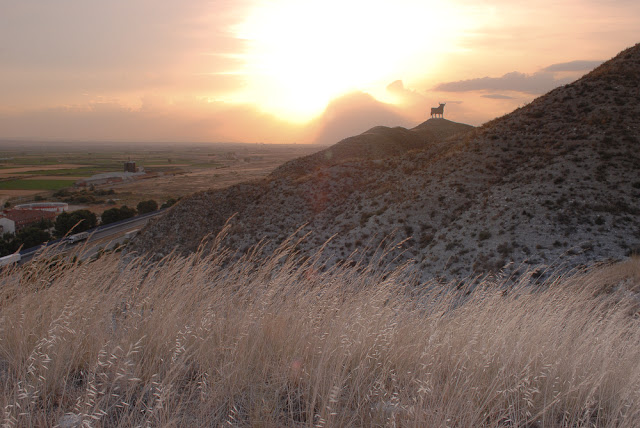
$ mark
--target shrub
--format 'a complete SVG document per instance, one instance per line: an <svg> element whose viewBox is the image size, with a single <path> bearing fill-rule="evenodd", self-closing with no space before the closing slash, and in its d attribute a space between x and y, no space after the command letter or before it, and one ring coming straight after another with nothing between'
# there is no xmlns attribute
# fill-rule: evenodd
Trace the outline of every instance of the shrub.
<svg viewBox="0 0 640 428"><path fill-rule="evenodd" d="M168 208L174 206L178 201L178 200L173 198L169 198L159 207L162 208Z"/></svg>
<svg viewBox="0 0 640 428"><path fill-rule="evenodd" d="M485 230L478 232L478 240L482 241L491 238L492 235L490 231L486 230Z"/></svg>
<svg viewBox="0 0 640 428"><path fill-rule="evenodd" d="M156 201L154 200L148 200L146 201L142 201L138 203L136 208L138 213L141 214L149 213L158 210L158 205Z"/></svg>
<svg viewBox="0 0 640 428"><path fill-rule="evenodd" d="M420 247L424 248L425 247L432 242L434 238L434 234L432 233L423 233L420 237L419 242Z"/></svg>
<svg viewBox="0 0 640 428"><path fill-rule="evenodd" d="M406 236L412 236L413 234L414 229L413 228L411 225L405 224L404 227L405 232Z"/></svg>

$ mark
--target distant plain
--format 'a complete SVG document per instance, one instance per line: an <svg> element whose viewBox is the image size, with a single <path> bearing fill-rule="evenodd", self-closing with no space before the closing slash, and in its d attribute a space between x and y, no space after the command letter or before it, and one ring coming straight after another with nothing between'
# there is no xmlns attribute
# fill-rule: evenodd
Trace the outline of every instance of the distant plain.
<svg viewBox="0 0 640 428"><path fill-rule="evenodd" d="M40 200L58 200L52 195L58 190L67 188L72 192L80 189L73 186L77 181L102 173L123 171L123 162L130 160L150 174L144 179L128 182L94 186L100 189L112 189L116 192L111 199L111 204L135 206L140 200L155 199L160 203L171 198L177 199L188 194L212 188L221 188L234 184L263 177L279 165L289 160L318 151L322 147L310 145L280 144L206 143L171 144L167 143L88 143L0 141L0 204L8 202L12 205ZM107 208L106 199L93 204L90 209L98 212Z"/></svg>

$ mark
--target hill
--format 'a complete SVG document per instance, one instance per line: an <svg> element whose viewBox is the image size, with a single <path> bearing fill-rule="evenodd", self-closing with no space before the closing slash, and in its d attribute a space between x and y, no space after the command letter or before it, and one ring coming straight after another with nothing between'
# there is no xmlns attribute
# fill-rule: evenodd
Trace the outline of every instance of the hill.
<svg viewBox="0 0 640 428"><path fill-rule="evenodd" d="M377 126L357 136L349 137L326 149L311 155L290 161L278 168L272 173L272 177L288 177L305 175L314 170L350 161L381 159L401 155L412 150L424 150L455 136L472 130L473 126L454 122L444 119L430 119L410 130L400 127L391 128L383 126Z"/></svg>
<svg viewBox="0 0 640 428"><path fill-rule="evenodd" d="M285 164L264 180L193 195L174 207L164 218L146 227L131 246L134 251L162 256L174 249L185 253L195 250L205 235L219 233L228 218L235 214L223 243L242 252L260 240L269 240L273 248L301 227L299 234L311 233L297 248L307 254L327 241L325 256L334 261L347 259L353 251L366 260L374 258L379 244L396 243L385 255L399 264L412 259L423 278L438 276L449 277L516 268L520 265L541 265L564 262L571 266L612 258L624 258L640 245L640 44L626 50L577 81L554 90L519 109L462 135L446 130L459 128L447 121L428 121L412 130L380 127L343 141L322 152Z"/></svg>

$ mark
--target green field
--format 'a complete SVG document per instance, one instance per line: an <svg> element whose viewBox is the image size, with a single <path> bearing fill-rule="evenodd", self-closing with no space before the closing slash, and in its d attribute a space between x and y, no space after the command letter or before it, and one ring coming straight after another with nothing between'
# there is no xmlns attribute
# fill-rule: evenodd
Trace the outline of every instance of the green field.
<svg viewBox="0 0 640 428"><path fill-rule="evenodd" d="M31 175L62 176L75 176L88 177L97 174L105 172L110 172L118 169L113 166L109 167L88 167L78 168L47 170L28 171L15 173L18 175Z"/></svg>
<svg viewBox="0 0 640 428"><path fill-rule="evenodd" d="M0 182L0 190L58 190L67 187L73 186L76 180L67 180L62 179L58 180L18 180L4 181Z"/></svg>

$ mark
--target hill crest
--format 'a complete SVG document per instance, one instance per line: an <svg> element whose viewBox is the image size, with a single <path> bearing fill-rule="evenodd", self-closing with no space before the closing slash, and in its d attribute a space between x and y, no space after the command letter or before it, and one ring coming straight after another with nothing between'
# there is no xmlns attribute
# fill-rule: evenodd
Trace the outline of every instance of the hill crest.
<svg viewBox="0 0 640 428"><path fill-rule="evenodd" d="M424 150L441 143L447 139L474 130L473 126L442 119L430 119L414 128L376 126L358 135L346 138L331 146L314 154L290 161L277 168L270 176L274 177L301 176L319 168L324 168L346 162L383 159L389 157L398 156L412 150Z"/></svg>
<svg viewBox="0 0 640 428"><path fill-rule="evenodd" d="M306 224L300 231L311 235L297 246L302 253L311 252L333 237L325 247L326 256L336 262L347 259L355 251L367 260L374 255L372 249L385 242L399 243L387 255L397 263L411 261L423 278L460 276L556 263L563 260L569 267L610 258L622 258L640 247L640 45L636 44L577 81L549 92L526 106L464 134L450 136L446 141L434 137L433 126L450 122L427 121L413 129L377 127L343 141L320 153L282 165L267 180L194 195L176 206L164 218L148 226L135 241L132 249L164 255L175 247L184 252L194 251L206 234L219 232L227 219L236 213L224 243L242 252L264 238L276 245ZM380 142L381 151L357 151L357 157L348 153L374 137Z"/></svg>

